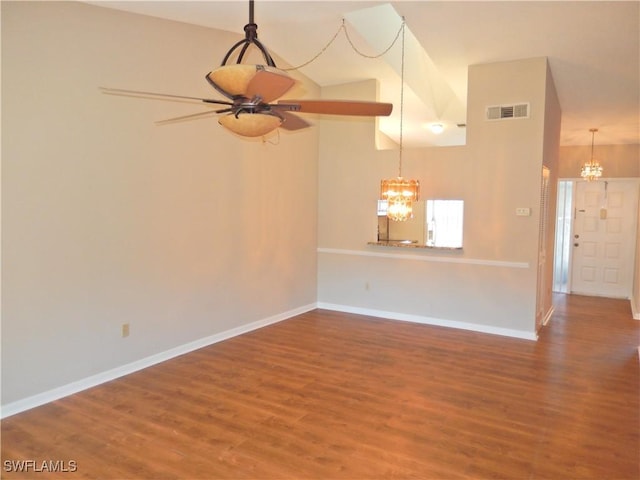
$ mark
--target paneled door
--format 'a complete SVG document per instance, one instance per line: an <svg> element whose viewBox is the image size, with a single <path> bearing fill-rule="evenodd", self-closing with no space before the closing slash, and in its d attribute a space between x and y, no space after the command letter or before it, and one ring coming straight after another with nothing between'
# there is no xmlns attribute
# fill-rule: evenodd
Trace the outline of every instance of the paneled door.
<svg viewBox="0 0 640 480"><path fill-rule="evenodd" d="M633 276L639 185L637 180L602 180L590 182L583 181L577 182L575 203L572 260L571 292L579 294L624 298L631 298Z"/></svg>

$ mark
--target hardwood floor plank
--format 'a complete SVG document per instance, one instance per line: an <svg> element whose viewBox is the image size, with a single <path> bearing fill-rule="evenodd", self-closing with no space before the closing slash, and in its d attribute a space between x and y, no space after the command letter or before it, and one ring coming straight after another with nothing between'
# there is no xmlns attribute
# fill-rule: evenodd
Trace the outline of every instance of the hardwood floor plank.
<svg viewBox="0 0 640 480"><path fill-rule="evenodd" d="M640 322L633 320L627 301L597 298L557 295L555 314L535 342L465 331L317 310L191 353L2 421L2 460L74 460L79 468L73 473L2 472L3 478L200 479L351 479L395 478L408 479L640 479L639 357Z"/></svg>

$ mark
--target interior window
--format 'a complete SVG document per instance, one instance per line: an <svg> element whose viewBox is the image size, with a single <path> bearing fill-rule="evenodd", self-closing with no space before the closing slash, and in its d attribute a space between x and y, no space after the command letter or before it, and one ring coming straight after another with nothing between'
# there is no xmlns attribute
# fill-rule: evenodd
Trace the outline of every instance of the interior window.
<svg viewBox="0 0 640 480"><path fill-rule="evenodd" d="M464 200L426 200L426 245L431 247L462 248L463 242L463 220Z"/></svg>

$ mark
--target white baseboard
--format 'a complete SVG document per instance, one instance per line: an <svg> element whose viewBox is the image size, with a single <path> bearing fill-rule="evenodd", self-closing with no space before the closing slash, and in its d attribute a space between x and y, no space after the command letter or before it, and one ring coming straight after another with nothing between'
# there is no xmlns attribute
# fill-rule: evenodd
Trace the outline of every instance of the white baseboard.
<svg viewBox="0 0 640 480"><path fill-rule="evenodd" d="M537 341L538 337L535 332L524 331L471 323L448 320L409 314L405 314L343 305L318 302L317 308L364 315L393 320L397 320L429 325L440 326L459 329L523 339Z"/></svg>
<svg viewBox="0 0 640 480"><path fill-rule="evenodd" d="M316 304L310 304L213 335L196 340L116 368L61 386L2 406L0 414L1 419L45 404L90 388L157 364L176 357L239 335L273 324L317 308Z"/></svg>

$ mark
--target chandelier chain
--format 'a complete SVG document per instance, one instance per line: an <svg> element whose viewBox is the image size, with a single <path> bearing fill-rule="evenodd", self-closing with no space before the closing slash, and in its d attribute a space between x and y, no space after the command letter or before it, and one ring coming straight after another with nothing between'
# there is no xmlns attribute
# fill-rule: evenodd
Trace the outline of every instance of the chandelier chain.
<svg viewBox="0 0 640 480"><path fill-rule="evenodd" d="M344 30L346 38L354 51L361 56L366 58L373 59L379 58L385 54L394 46L398 39L401 33L403 33L403 43L404 41L404 31L405 21L403 16L401 25L394 39L389 46L380 53L376 55L368 55L360 51L355 45L351 39L349 35L343 20L342 26Z"/></svg>
<svg viewBox="0 0 640 480"><path fill-rule="evenodd" d="M404 81L405 59L405 22L403 17L401 28L399 32L402 32L401 47L401 80L400 103L400 121L399 144L399 171L398 176L402 177L403 144L403 116L404 104Z"/></svg>
<svg viewBox="0 0 640 480"><path fill-rule="evenodd" d="M596 128L592 128L588 131L590 131L592 135L591 148L591 155L590 160L583 165L581 169L581 176L588 181L596 180L602 176L602 167L598 161L594 157L594 142L595 134L599 130Z"/></svg>
<svg viewBox="0 0 640 480"><path fill-rule="evenodd" d="M306 66L312 63L326 51L333 43L340 33L344 28L344 19L343 23L326 45L314 56L309 60L299 65L294 67L284 68L281 70L288 71L297 70Z"/></svg>
<svg viewBox="0 0 640 480"><path fill-rule="evenodd" d="M353 42L347 30L344 17L342 21L341 25L333 36L319 52L309 60L295 67L284 68L281 70L288 71L297 70L310 64L322 55L334 42L340 33L343 32L353 51L364 58L373 59L379 58L388 52L396 43L401 33L403 33L403 43L404 41L404 32L405 20L403 16L402 23L395 37L388 47L383 50L382 52L374 55L369 55L359 50Z"/></svg>

